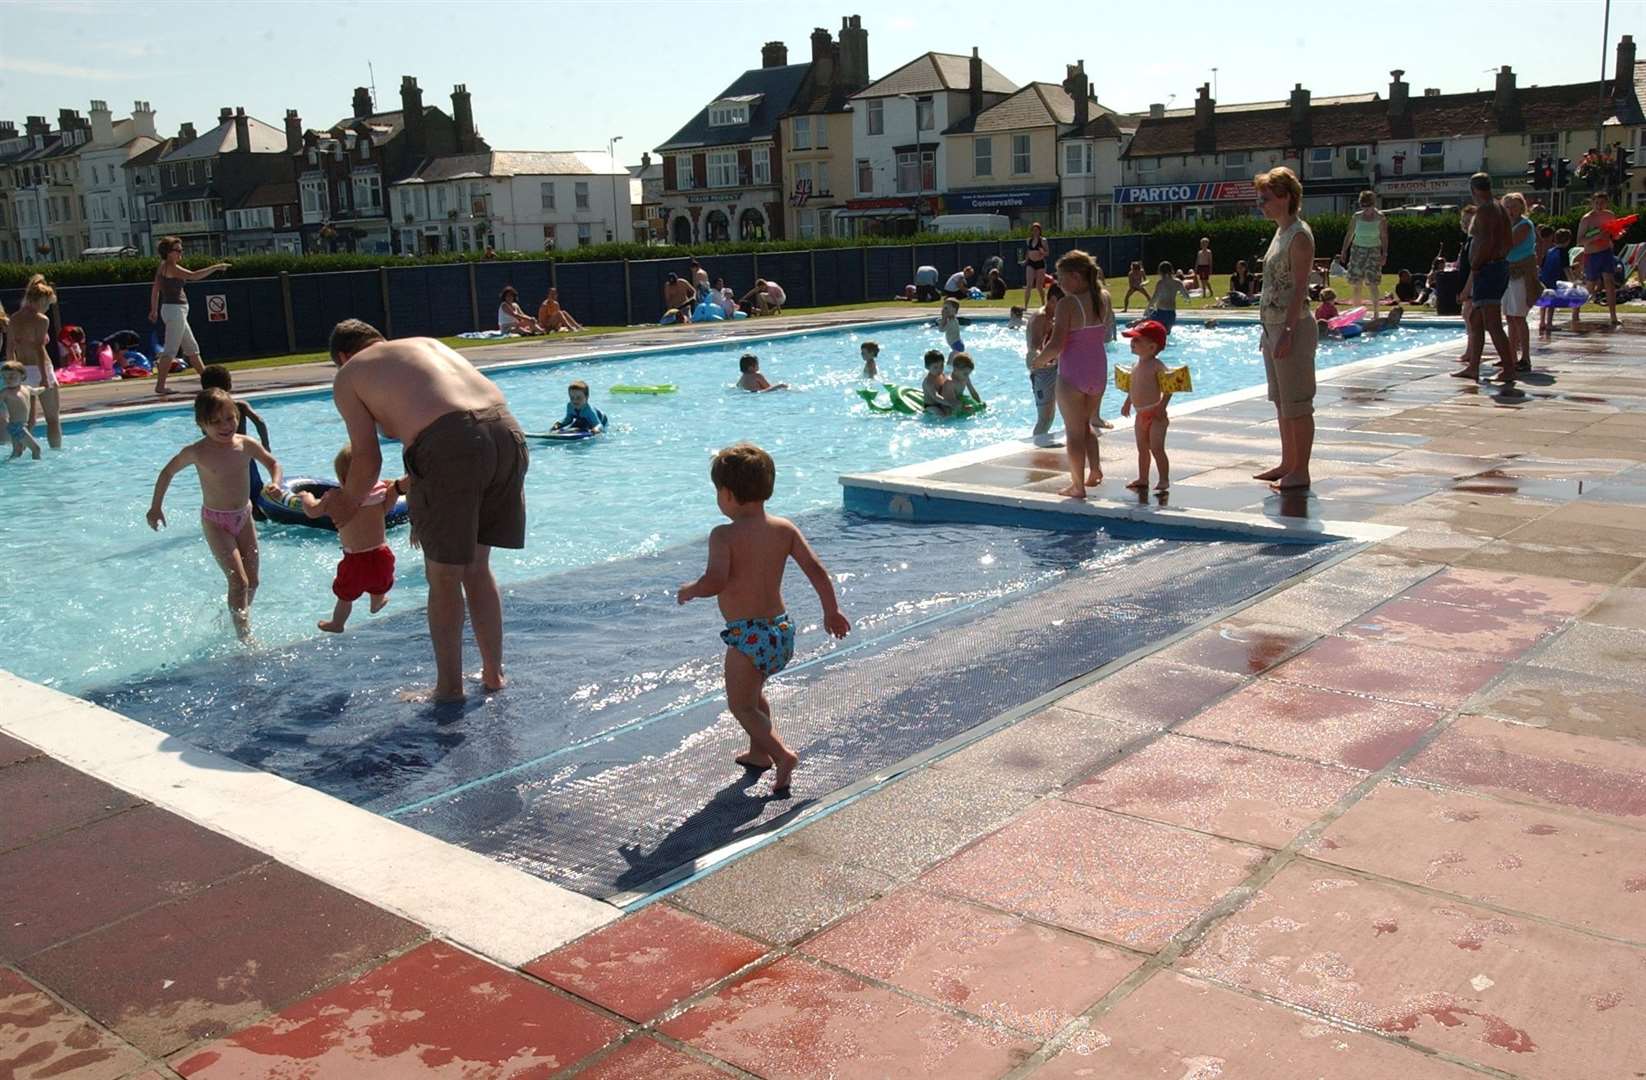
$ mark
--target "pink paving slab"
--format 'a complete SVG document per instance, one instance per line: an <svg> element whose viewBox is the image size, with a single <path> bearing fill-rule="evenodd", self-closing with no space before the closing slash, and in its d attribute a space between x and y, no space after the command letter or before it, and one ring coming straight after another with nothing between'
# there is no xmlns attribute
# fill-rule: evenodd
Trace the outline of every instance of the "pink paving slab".
<svg viewBox="0 0 1646 1080"><path fill-rule="evenodd" d="M1479 1074L1381 1038L1352 1030L1168 971L1158 973L1094 1023L1092 1030L1075 1038L1070 1047L1033 1074L1036 1080L1207 1080L1246 1077L1258 1080L1328 1077L1332 1080L1478 1080Z"/></svg>
<svg viewBox="0 0 1646 1080"><path fill-rule="evenodd" d="M1225 621L1195 633L1157 654L1163 660L1186 663L1239 675L1254 675L1265 671L1319 636L1311 631L1275 624L1237 618Z"/></svg>
<svg viewBox="0 0 1646 1080"><path fill-rule="evenodd" d="M113 1080L144 1064L145 1055L96 1026L84 1015L61 1004L9 969L0 968L0 1077L34 1080L50 1077L73 1078L77 1080Z"/></svg>
<svg viewBox="0 0 1646 1080"><path fill-rule="evenodd" d="M1163 726L1185 719L1243 683L1239 676L1162 660L1157 655L1144 658L1058 700L1057 706L1105 718L1124 716Z"/></svg>
<svg viewBox="0 0 1646 1080"><path fill-rule="evenodd" d="M1066 932L910 888L885 896L851 918L800 946L804 952L862 975L1043 1038L1049 1038L1102 997L1142 963L1137 957Z"/></svg>
<svg viewBox="0 0 1646 1080"><path fill-rule="evenodd" d="M145 805L0 855L0 951L0 956L25 956L148 907L172 899L266 859L262 854L156 807Z"/></svg>
<svg viewBox="0 0 1646 1080"><path fill-rule="evenodd" d="M765 954L765 946L663 904L654 904L522 967L527 972L639 1022L648 1022L674 1005Z"/></svg>
<svg viewBox="0 0 1646 1080"><path fill-rule="evenodd" d="M1419 705L1455 707L1504 669L1501 662L1455 656L1430 650L1332 637L1312 645L1302 653L1273 670L1272 678Z"/></svg>
<svg viewBox="0 0 1646 1080"><path fill-rule="evenodd" d="M662 1026L662 1032L769 1080L833 1080L942 1077L946 1080L981 1080L1001 1076L1030 1055L1039 1043L957 1018L936 1008L791 956L746 975Z"/></svg>
<svg viewBox="0 0 1646 1080"><path fill-rule="evenodd" d="M1616 1075L1619 1063L1639 1062L1646 1051L1646 950L1370 880L1305 862L1288 865L1240 911L1217 926L1177 962L1184 973L1220 980L1377 1031L1403 1036L1421 1046L1447 1051L1530 1080L1587 1080Z"/></svg>
<svg viewBox="0 0 1646 1080"><path fill-rule="evenodd" d="M1607 586L1573 580L1467 568L1448 568L1410 590L1405 596L1415 599L1440 602L1512 616L1572 618L1586 610L1607 592Z"/></svg>
<svg viewBox="0 0 1646 1080"><path fill-rule="evenodd" d="M367 961L421 938L422 929L280 864L265 864L179 901L147 909L123 921L21 960L19 967L140 1048L157 1055L168 1054L195 1040L220 1036L245 1019L279 1007Z"/></svg>
<svg viewBox="0 0 1646 1080"><path fill-rule="evenodd" d="M0 734L0 767L13 764L35 757L40 756L40 752L33 747L9 736Z"/></svg>
<svg viewBox="0 0 1646 1080"><path fill-rule="evenodd" d="M1578 817L1456 792L1439 792L1415 785L1382 783L1335 822L1306 851L1316 858L1595 930L1617 937L1646 942L1646 845L1639 832Z"/></svg>
<svg viewBox="0 0 1646 1080"><path fill-rule="evenodd" d="M636 1037L630 1042L577 1074L577 1080L725 1080L727 1074L650 1038Z"/></svg>
<svg viewBox="0 0 1646 1080"><path fill-rule="evenodd" d="M525 1080L553 1075L622 1035L624 1028L544 987L441 942L430 942L353 980L316 995L179 1061L175 1066L181 1076L210 1079L290 1076L313 1080L393 1080L400 1077L461 1080L482 1075Z"/></svg>
<svg viewBox="0 0 1646 1080"><path fill-rule="evenodd" d="M1250 843L1277 848L1284 846L1365 777L1364 772L1283 758L1271 754L1169 734L1097 774L1065 795L1070 800L1217 834Z"/></svg>
<svg viewBox="0 0 1646 1080"><path fill-rule="evenodd" d="M1515 660L1565 622L1564 616L1521 615L1400 597L1354 619L1339 631L1342 636L1505 660Z"/></svg>
<svg viewBox="0 0 1646 1080"><path fill-rule="evenodd" d="M1176 728L1176 732L1375 771L1400 755L1445 715L1441 711L1341 692L1324 690L1273 679L1261 679L1252 683Z"/></svg>
<svg viewBox="0 0 1646 1080"><path fill-rule="evenodd" d="M1403 768L1405 775L1457 787L1534 801L1638 826L1646 823L1646 747L1502 722L1485 717L1463 716Z"/></svg>
<svg viewBox="0 0 1646 1080"><path fill-rule="evenodd" d="M1263 850L1058 800L1039 803L1010 824L929 871L922 880L930 887L1145 951L1156 951L1255 869L1267 857Z"/></svg>
<svg viewBox="0 0 1646 1080"><path fill-rule="evenodd" d="M0 805L6 808L0 816L0 851L27 844L47 835L139 805L142 800L49 758L34 758L0 769Z"/></svg>

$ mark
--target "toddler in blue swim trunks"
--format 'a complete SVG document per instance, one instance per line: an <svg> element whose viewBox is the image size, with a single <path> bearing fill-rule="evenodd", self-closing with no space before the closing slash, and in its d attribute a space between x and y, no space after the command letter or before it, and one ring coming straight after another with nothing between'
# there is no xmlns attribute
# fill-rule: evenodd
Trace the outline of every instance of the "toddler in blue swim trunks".
<svg viewBox="0 0 1646 1080"><path fill-rule="evenodd" d="M28 370L18 361L7 361L0 367L4 373L4 389L0 396L3 397L7 423L7 436L12 446L12 458L20 457L26 449L32 452L32 457L36 460L41 459L41 448L31 433L29 422L34 405L33 392L25 383Z"/></svg>
<svg viewBox="0 0 1646 1080"><path fill-rule="evenodd" d="M823 608L825 630L836 637L846 636L851 626L840 610L831 579L799 529L790 520L766 514L765 503L773 495L775 463L764 450L743 442L720 451L710 468L720 511L731 520L710 532L708 568L698 580L680 588L676 598L681 605L694 598L717 597L727 626L720 636L727 646L724 669L728 706L749 736L749 748L734 761L756 772L775 767L772 795L787 798L798 758L775 732L770 705L763 691L766 680L783 670L793 655L794 630L780 591L787 560L793 558L817 592Z"/></svg>

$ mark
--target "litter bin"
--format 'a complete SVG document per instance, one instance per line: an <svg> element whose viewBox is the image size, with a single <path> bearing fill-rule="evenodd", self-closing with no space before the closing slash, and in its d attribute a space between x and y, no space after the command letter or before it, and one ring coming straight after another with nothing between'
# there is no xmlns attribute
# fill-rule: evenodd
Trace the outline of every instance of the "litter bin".
<svg viewBox="0 0 1646 1080"><path fill-rule="evenodd" d="M1433 303L1435 315L1460 315L1462 310L1458 295L1465 273L1460 269L1447 269L1439 274L1434 292Z"/></svg>

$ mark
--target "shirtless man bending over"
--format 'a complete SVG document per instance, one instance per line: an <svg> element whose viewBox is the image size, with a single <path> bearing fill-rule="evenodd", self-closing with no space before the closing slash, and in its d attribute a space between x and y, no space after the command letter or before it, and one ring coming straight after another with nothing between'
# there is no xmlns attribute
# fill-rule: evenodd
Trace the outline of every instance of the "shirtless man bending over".
<svg viewBox="0 0 1646 1080"><path fill-rule="evenodd" d="M43 409L47 425L47 442L52 449L62 449L59 384L47 350L51 327L48 313L55 300L55 292L42 275L36 274L27 283L22 304L12 317L7 332L7 355L0 360L14 360L25 366L26 384L35 389L27 423L32 428L35 418L35 401Z"/></svg>
<svg viewBox="0 0 1646 1080"><path fill-rule="evenodd" d="M335 495L346 515L356 508L379 479L382 462L377 432L403 443L403 463L412 482L408 497L414 534L423 548L429 589L428 622L438 674L430 698L440 703L463 699L462 641L465 601L482 661L481 681L486 692L503 689L501 596L489 565L491 547L523 548L526 522L523 482L529 463L524 437L499 388L457 353L429 337L386 341L376 329L360 320L345 320L332 330L329 353L340 369L334 382L334 404L346 425L354 458L347 479Z"/></svg>
<svg viewBox="0 0 1646 1080"><path fill-rule="evenodd" d="M1507 213L1493 195L1489 175L1477 172L1470 180L1471 193L1477 211L1471 224L1470 266L1461 293L1471 304L1467 325L1468 341L1464 358L1465 366L1452 375L1473 380L1479 377L1485 338L1489 336L1500 358L1500 374L1496 381L1507 388L1515 382L1516 360L1502 322L1501 307L1509 276L1506 256L1511 246L1511 223Z"/></svg>

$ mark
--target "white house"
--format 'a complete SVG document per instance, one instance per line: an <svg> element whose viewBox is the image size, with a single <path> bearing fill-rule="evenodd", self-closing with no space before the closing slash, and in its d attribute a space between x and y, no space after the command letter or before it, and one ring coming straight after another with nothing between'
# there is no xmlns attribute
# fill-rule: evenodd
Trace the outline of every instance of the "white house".
<svg viewBox="0 0 1646 1080"><path fill-rule="evenodd" d="M492 151L432 158L408 178L392 185L391 217L401 234L401 251L409 253L482 250L489 242L496 250L543 251L573 248L615 239L632 240L632 206L635 194L628 169L603 152Z"/></svg>
<svg viewBox="0 0 1646 1080"><path fill-rule="evenodd" d="M129 119L114 120L106 101L92 100L90 109L91 141L81 152L80 194L84 199L92 250L137 247L140 251L145 230L140 227L140 213L132 205L126 163L159 143L152 109L146 101L136 101Z"/></svg>

